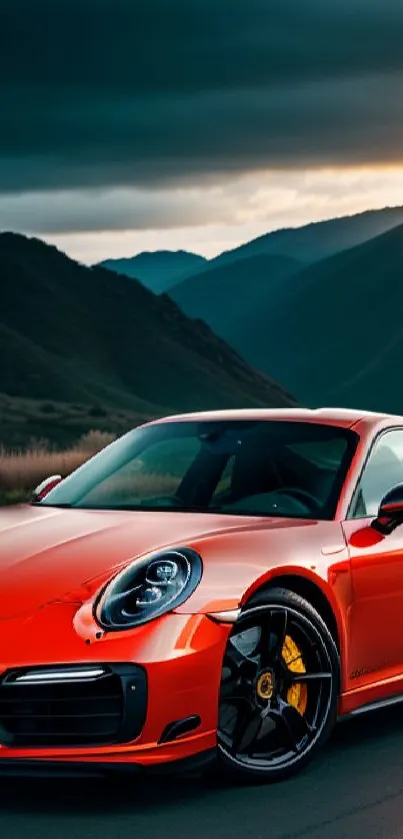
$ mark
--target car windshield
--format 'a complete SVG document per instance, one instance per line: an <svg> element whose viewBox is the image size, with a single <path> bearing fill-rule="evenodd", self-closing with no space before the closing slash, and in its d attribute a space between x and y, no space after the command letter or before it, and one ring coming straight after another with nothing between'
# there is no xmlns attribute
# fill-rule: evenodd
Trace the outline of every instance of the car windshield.
<svg viewBox="0 0 403 839"><path fill-rule="evenodd" d="M40 502L40 506L69 507L82 509L202 512L233 515L276 516L328 519L333 517L341 487L358 439L355 433L344 428L316 423L285 421L221 421L211 422L183 421L168 421L141 427L127 434L92 458L56 487Z"/></svg>

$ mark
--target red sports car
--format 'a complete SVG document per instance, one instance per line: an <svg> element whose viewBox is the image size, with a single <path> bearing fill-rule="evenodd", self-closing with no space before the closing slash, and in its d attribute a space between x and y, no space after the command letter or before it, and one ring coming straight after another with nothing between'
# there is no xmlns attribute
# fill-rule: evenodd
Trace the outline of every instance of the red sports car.
<svg viewBox="0 0 403 839"><path fill-rule="evenodd" d="M279 779L300 770L325 741L338 718L403 698L403 418L355 411L323 409L313 410L216 412L178 416L145 424L113 443L63 481L51 478L38 489L31 504L0 511L0 767L2 771L80 770L99 773L108 769L203 766L217 759L227 770L243 778Z"/></svg>

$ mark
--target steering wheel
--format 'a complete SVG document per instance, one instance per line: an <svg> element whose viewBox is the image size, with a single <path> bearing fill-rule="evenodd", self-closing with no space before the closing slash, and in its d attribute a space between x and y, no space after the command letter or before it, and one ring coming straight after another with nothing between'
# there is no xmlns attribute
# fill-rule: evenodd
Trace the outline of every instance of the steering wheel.
<svg viewBox="0 0 403 839"><path fill-rule="evenodd" d="M312 512L317 512L320 506L317 500L309 491L296 487L281 487L273 491L273 494L285 494L302 498L302 502L306 504L311 511Z"/></svg>

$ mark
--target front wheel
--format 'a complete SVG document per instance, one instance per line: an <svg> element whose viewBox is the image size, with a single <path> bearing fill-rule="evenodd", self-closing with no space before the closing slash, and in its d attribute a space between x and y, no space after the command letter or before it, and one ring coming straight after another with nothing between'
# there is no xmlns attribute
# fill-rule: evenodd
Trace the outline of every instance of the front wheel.
<svg viewBox="0 0 403 839"><path fill-rule="evenodd" d="M218 757L223 766L241 779L279 780L290 776L301 770L327 739L336 721L339 691L340 667L337 647L326 625L315 609L303 598L285 589L274 588L258 595L240 616L230 636L224 658L220 694L218 734Z"/></svg>

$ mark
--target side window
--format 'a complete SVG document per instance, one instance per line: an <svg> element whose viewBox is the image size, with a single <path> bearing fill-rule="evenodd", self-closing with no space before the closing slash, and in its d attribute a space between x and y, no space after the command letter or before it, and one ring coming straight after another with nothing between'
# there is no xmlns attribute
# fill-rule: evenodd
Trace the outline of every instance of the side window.
<svg viewBox="0 0 403 839"><path fill-rule="evenodd" d="M352 514L353 519L368 516L376 516L381 500L387 492L398 484L403 482L403 429L384 433L374 445L356 491Z"/></svg>

